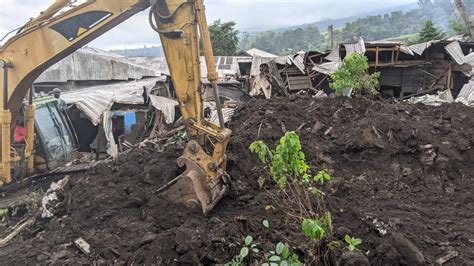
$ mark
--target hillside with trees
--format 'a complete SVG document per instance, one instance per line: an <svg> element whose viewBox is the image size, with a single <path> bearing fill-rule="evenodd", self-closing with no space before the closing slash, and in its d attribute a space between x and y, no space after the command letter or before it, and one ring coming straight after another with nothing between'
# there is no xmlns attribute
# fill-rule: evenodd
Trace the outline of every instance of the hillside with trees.
<svg viewBox="0 0 474 266"><path fill-rule="evenodd" d="M421 38L416 35L427 25L428 21L432 21L432 28L426 30L431 34L434 28L438 29L437 37L455 34L465 33L466 29L457 9L452 0L419 0L417 9L405 12L401 11L396 11L382 15L370 16L346 23L343 27L334 28L332 35L329 28L322 33L317 26L305 25L305 26L278 31L267 31L256 34L243 33L240 42L240 49L245 50L252 48L258 48L276 54L290 54L299 51L317 50L322 51L330 49L331 43L331 34L334 44L352 41L353 37L361 37L368 41L372 41L404 37L411 42L418 42L429 37ZM474 0L465 0L464 3L469 14L474 14Z"/></svg>

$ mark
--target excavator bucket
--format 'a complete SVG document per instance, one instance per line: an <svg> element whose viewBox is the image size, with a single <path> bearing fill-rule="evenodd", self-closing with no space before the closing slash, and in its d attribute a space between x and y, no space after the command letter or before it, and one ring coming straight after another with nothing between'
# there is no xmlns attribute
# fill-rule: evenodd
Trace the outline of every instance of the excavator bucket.
<svg viewBox="0 0 474 266"><path fill-rule="evenodd" d="M157 191L174 203L181 203L189 208L201 211L205 214L212 210L228 189L228 184L229 176L213 162L211 157L207 155L197 142L191 141L187 146L182 156L177 160L178 166L186 168L185 172L168 183Z"/></svg>

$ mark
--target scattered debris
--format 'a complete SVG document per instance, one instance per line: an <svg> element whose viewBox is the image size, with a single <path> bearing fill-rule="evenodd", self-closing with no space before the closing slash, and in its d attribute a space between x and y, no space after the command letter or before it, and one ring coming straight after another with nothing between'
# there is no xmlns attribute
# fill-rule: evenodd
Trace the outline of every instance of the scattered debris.
<svg viewBox="0 0 474 266"><path fill-rule="evenodd" d="M82 251L85 255L90 254L91 251L90 250L91 247L89 243L87 243L84 239L80 237L74 241L74 243L78 249Z"/></svg>
<svg viewBox="0 0 474 266"><path fill-rule="evenodd" d="M69 181L71 176L67 175L66 177L58 182L57 183L53 182L48 190L42 200L42 212L41 217L44 218L51 218L53 217L55 212L58 205L62 203L62 200L60 200L61 196L58 194L62 193L64 188Z"/></svg>
<svg viewBox="0 0 474 266"><path fill-rule="evenodd" d="M453 259L459 255L459 252L452 250L447 252L449 253L448 254L436 260L436 265L443 265Z"/></svg>

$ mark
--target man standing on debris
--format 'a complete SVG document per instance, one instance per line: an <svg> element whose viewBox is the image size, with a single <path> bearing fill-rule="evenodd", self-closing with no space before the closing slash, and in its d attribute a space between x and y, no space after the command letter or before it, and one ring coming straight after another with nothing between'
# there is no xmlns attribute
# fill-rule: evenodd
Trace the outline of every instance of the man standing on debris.
<svg viewBox="0 0 474 266"><path fill-rule="evenodd" d="M55 88L53 91L53 93L54 97L58 100L59 104L59 109L64 112L67 112L67 106L66 102L62 99L60 98L61 94L61 90L59 88Z"/></svg>

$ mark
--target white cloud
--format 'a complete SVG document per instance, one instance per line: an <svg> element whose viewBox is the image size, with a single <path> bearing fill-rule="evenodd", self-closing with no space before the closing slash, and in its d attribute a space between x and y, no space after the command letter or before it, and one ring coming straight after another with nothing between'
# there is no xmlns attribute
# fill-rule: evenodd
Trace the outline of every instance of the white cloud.
<svg viewBox="0 0 474 266"><path fill-rule="evenodd" d="M239 30L244 31L253 31L271 29L293 25L298 25L317 21L321 19L346 17L363 12L391 6L396 6L406 3L418 2L415 0L402 0L394 1L364 0L360 1L356 0L206 0L208 20L210 22L219 19L226 21L235 21ZM148 24L147 12L142 12L92 42L91 46L110 49L115 48L129 48L147 45L159 45L158 35L152 30ZM55 0L0 0L0 38L9 31L23 25L30 17L34 17Z"/></svg>

